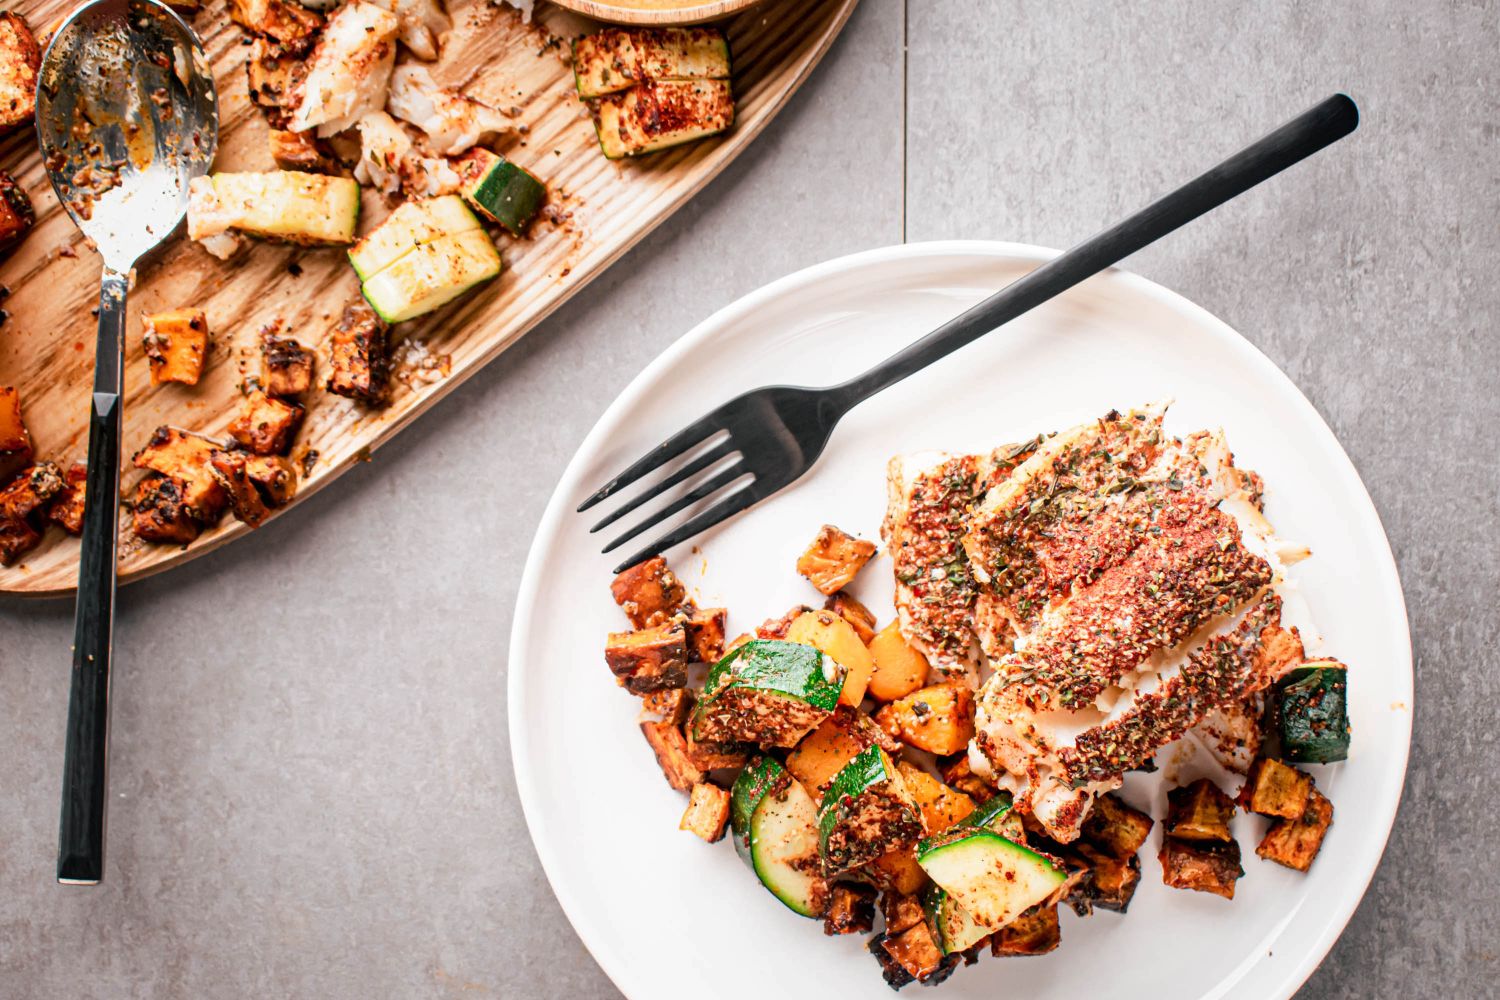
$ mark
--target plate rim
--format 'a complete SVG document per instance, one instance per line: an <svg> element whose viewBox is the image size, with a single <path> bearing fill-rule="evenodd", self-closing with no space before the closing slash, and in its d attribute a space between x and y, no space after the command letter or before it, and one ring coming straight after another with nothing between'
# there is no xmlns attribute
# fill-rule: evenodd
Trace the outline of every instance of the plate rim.
<svg viewBox="0 0 1500 1000"><path fill-rule="evenodd" d="M594 926L584 915L580 896L558 888L565 862L550 851L530 765L531 754L520 734L518 705L525 701L528 686L523 671L515 669L530 641L534 607L541 584L544 544L572 512L568 500L577 489L585 457L621 424L621 418L678 359L711 341L716 331L768 301L838 275L906 258L951 256L1041 265L1062 251L1020 242L980 240L942 240L888 245L833 258L790 273L753 290L712 312L654 357L611 402L578 445L553 490L527 552L515 605L506 663L507 730L517 792L532 844L556 900L589 954L620 992L633 1000L649 995L626 987L640 985L628 966L603 947L607 929ZM1168 287L1118 266L1102 272L1221 335L1229 347L1289 389L1309 412L1362 495L1365 507L1385 546L1371 554L1390 574L1381 573L1380 585L1398 611L1404 643L1394 653L1406 687L1399 753L1400 766L1378 785L1379 848L1356 858L1358 891L1342 894L1332 913L1301 958L1282 975L1269 998L1289 1000L1326 958L1364 897L1384 855L1399 808L1410 760L1412 722L1415 712L1415 681L1409 617L1398 566L1382 521L1362 477L1322 415L1291 378L1252 342L1210 311Z"/></svg>

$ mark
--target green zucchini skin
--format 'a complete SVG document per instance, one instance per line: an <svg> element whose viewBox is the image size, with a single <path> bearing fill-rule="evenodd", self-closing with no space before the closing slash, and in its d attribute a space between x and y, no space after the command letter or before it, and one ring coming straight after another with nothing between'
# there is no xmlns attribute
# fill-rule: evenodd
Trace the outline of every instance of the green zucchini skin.
<svg viewBox="0 0 1500 1000"><path fill-rule="evenodd" d="M922 829L920 816L890 756L877 744L865 749L848 762L831 780L818 809L818 842L825 873L832 875L858 867L919 836Z"/></svg>
<svg viewBox="0 0 1500 1000"><path fill-rule="evenodd" d="M546 186L532 174L509 160L483 148L474 148L463 158L460 169L466 180L460 194L479 214L502 226L515 236L522 237L548 197Z"/></svg>
<svg viewBox="0 0 1500 1000"><path fill-rule="evenodd" d="M703 694L696 705L691 723L695 739L716 742L753 742L771 746L790 747L831 713L838 703L845 669L816 648L780 640L752 640L733 650L710 669Z"/></svg>
<svg viewBox="0 0 1500 1000"><path fill-rule="evenodd" d="M751 868L763 886L792 911L804 917L819 918L827 905L828 885L817 873L816 807L807 792L773 757L758 757L742 771L731 791L731 823L736 850Z"/></svg>
<svg viewBox="0 0 1500 1000"><path fill-rule="evenodd" d="M976 924L990 931L997 930L1051 894L1066 881L1066 873L1045 856L987 829L951 829L922 843L918 848L917 861L938 886L948 893Z"/></svg>
<svg viewBox="0 0 1500 1000"><path fill-rule="evenodd" d="M1295 763L1331 763L1347 759L1350 740L1350 730L1347 711L1347 669L1340 665L1327 664L1295 668L1278 680L1272 697L1273 733L1282 758Z"/></svg>
<svg viewBox="0 0 1500 1000"><path fill-rule="evenodd" d="M938 944L945 956L967 950L993 932L979 925L942 887L933 884L924 892L923 907L929 923L935 931Z"/></svg>
<svg viewBox="0 0 1500 1000"><path fill-rule="evenodd" d="M735 848L745 862L753 867L750 851L751 822L755 810L766 795L794 779L774 757L760 756L749 762L737 777L731 789L730 816L731 833Z"/></svg>

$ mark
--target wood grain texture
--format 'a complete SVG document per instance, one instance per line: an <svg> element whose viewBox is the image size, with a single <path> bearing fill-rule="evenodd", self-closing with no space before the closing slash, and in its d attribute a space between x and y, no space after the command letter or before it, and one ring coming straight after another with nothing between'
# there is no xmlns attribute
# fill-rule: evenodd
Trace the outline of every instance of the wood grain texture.
<svg viewBox="0 0 1500 1000"><path fill-rule="evenodd" d="M643 0L555 0L555 2L585 15L617 23L651 25L672 25L697 24L733 15L754 6L762 0Z"/></svg>
<svg viewBox="0 0 1500 1000"><path fill-rule="evenodd" d="M501 150L546 180L559 218L538 223L528 241L497 237L506 270L500 279L434 314L399 327L391 402L375 410L317 390L308 395L308 416L292 453L294 461L315 450L317 459L299 487L298 502L330 483L523 335L686 201L752 141L818 63L858 0L775 0L727 23L734 59L737 123L727 136L628 162L610 162L600 154L587 113L574 94L565 41L593 24L564 10L539 3L536 24L525 25L511 8L462 0L449 6L455 22L434 78L514 114L525 131ZM256 244L229 262L219 262L180 236L138 270L127 330L125 449L127 459L163 423L221 438L239 406L241 380L258 369L260 331L273 323L323 354L326 341L344 306L358 297L358 284L341 251ZM0 266L9 318L0 329L0 385L18 385L39 457L66 464L84 455L99 262L52 196L29 130L0 141L0 166L12 172L35 200L39 222L23 246ZM194 19L218 81L222 129L217 170L273 170L262 117L248 100L242 36L217 3ZM151 386L139 336L141 314L187 305L205 309L213 338L204 376L197 386ZM0 569L0 591L41 596L70 592L77 572L77 541L52 528L42 546L13 568ZM249 532L245 525L228 517L185 549L143 544L122 523L120 579L126 582L179 564ZM70 0L23 3L20 10L38 32L69 10ZM368 191L360 231L368 231L388 210ZM121 485L128 492L141 474L128 468Z"/></svg>

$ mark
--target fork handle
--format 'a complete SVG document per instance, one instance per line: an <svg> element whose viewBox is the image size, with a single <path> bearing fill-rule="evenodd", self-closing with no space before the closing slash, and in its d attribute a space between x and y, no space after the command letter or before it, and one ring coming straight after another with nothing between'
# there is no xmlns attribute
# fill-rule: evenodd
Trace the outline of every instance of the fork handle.
<svg viewBox="0 0 1500 1000"><path fill-rule="evenodd" d="M997 292L879 365L831 390L847 409L1105 269L1343 137L1355 130L1360 116L1354 101L1345 95L1336 93L1221 163L1118 224L1078 244Z"/></svg>
<svg viewBox="0 0 1500 1000"><path fill-rule="evenodd" d="M103 871L108 743L108 702L116 576L121 430L123 344L128 278L125 274L106 269L101 287L94 387L92 398L69 707L66 734L57 877L61 883L91 885L101 882Z"/></svg>

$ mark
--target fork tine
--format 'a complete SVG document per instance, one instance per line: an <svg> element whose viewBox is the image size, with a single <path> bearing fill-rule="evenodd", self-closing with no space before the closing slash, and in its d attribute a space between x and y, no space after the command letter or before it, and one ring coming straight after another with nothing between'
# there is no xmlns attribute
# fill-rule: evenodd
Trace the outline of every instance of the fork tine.
<svg viewBox="0 0 1500 1000"><path fill-rule="evenodd" d="M736 450L731 439L727 439L719 445L665 479L651 489L625 503L590 528L590 533L595 533L629 513L659 496L666 490L683 482L719 461Z"/></svg>
<svg viewBox="0 0 1500 1000"><path fill-rule="evenodd" d="M650 557L658 554L710 528L729 517L749 507L760 498L752 482L731 494L718 504L695 516L671 532L657 539L612 570L617 574Z"/></svg>
<svg viewBox="0 0 1500 1000"><path fill-rule="evenodd" d="M710 421L714 414L710 413L682 430L639 459L578 506L577 512L584 512L619 490L675 458L722 428Z"/></svg>
<svg viewBox="0 0 1500 1000"><path fill-rule="evenodd" d="M609 543L601 552L608 553L645 531L657 526L673 515L714 494L749 471L745 463L741 460L652 515Z"/></svg>

